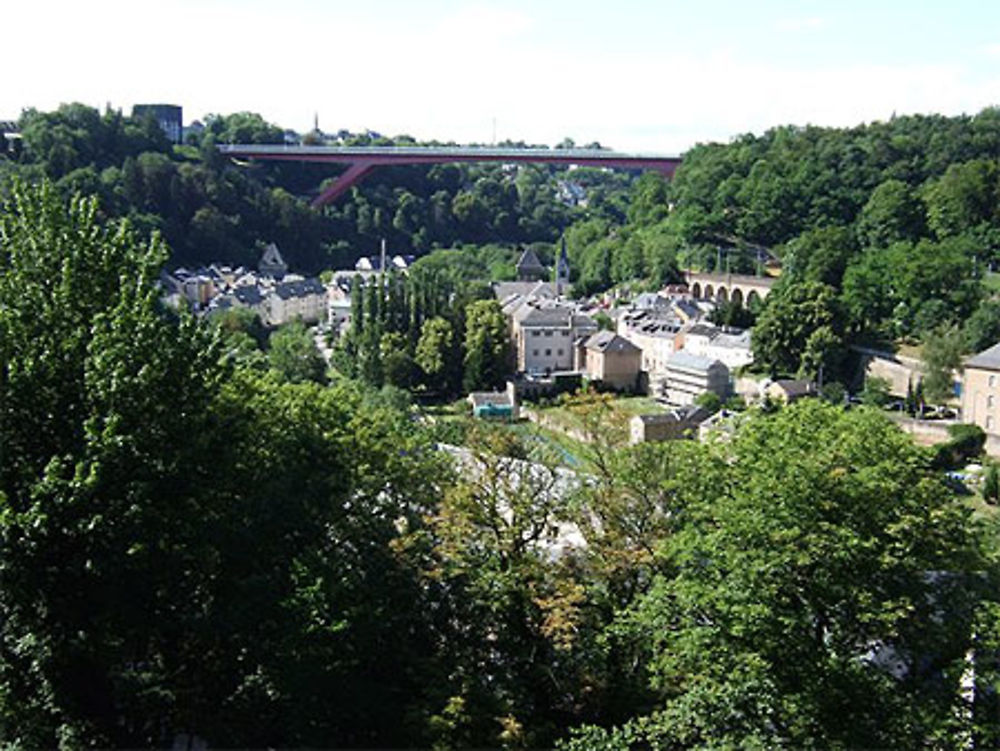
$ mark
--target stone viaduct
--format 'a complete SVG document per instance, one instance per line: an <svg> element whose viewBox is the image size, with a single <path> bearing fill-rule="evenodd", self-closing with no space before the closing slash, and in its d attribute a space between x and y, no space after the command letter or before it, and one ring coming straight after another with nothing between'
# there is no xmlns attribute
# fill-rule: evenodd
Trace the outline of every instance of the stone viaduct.
<svg viewBox="0 0 1000 751"><path fill-rule="evenodd" d="M747 307L760 302L767 297L776 280L772 277L761 277L747 275L685 271L685 281L695 299L707 299L723 302L731 301Z"/></svg>

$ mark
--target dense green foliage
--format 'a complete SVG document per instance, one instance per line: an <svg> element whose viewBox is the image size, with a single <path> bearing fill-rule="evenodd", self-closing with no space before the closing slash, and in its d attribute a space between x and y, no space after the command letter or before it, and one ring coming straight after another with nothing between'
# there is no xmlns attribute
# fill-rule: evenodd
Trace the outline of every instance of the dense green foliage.
<svg viewBox="0 0 1000 751"><path fill-rule="evenodd" d="M351 266L359 256L372 254L385 238L393 253L423 252L467 244L551 243L584 211L559 198L560 184L570 181L588 187L588 212L617 221L623 217L630 176L586 169L575 172L528 164L512 172L497 164L461 164L384 168L332 205L317 213L308 204L332 173L324 165L285 163L236 165L215 152L217 142L283 143L284 131L252 113L208 116L205 131L188 146L172 147L152 120L136 121L110 109L104 113L76 103L49 113L27 110L18 121L24 137L10 155L0 155L0 195L14 173L32 181L46 175L65 197L77 191L100 197L102 210L113 217L128 217L140 230L160 229L172 252L174 263L196 264L214 261L255 265L264 244L276 241L294 270L307 273ZM412 145L412 138L378 139L345 134L347 144ZM509 275L513 268L489 263L489 272Z"/></svg>
<svg viewBox="0 0 1000 751"><path fill-rule="evenodd" d="M356 275L352 284L352 313L350 330L337 341L332 360L339 372L376 387L385 385L422 392L439 397L457 394L465 382L475 388L500 385L511 370L506 347L507 331L506 321L487 284L466 279L461 269L439 265L437 259L455 254L459 251L438 251L417 262L405 277L395 272L364 278ZM493 313L487 328L479 311L484 305Z"/></svg>
<svg viewBox="0 0 1000 751"><path fill-rule="evenodd" d="M193 735L215 746L474 747L598 749L772 747L989 748L998 743L997 661L1000 633L996 563L983 552L977 527L933 466L957 463L982 449L982 432L957 430L945 456L919 449L876 410L811 403L742 417L731 441L619 447L603 396L577 401L594 473L580 484L556 470L546 443L509 432L460 428L467 449L456 459L436 449L401 388L440 392L497 385L506 327L486 289L467 280L511 263L504 248L481 249L456 271L455 250L429 254L405 279L390 274L354 288L353 329L337 352L338 366L381 390L341 378L322 386L312 343L298 326L274 334L266 357L260 327L235 313L212 326L161 311L154 282L168 250L134 229L160 226L183 258L195 215L171 225L181 192L148 204L163 186L206 188L195 202L231 218L197 252L212 255L228 242L241 253L270 234L283 184L315 185L306 171L257 169L259 181L217 161L211 140L275 139L276 129L248 114L212 120L201 152L169 149L149 125L70 106L50 115L25 113L23 152L0 163L7 197L0 217L0 743L22 747L167 746ZM566 232L582 290L637 278L668 282L678 262L717 265L726 249L771 244L787 261L785 277L760 312L755 342L773 373L835 371L851 337L910 335L961 325L967 341L986 339L995 324L979 278L994 252L996 114L990 110L974 118L903 118L850 131L787 129L694 150L672 185L645 175L630 198L615 186ZM558 224L523 209L524 175L537 174L540 194L553 188L546 170L504 173L402 170L397 180L453 180L438 203L457 240L556 240ZM373 182L336 209L287 227L316 228L318 267L337 254L336 242L371 241L388 226L374 212L404 197ZM597 193L620 179L579 170ZM588 545L575 548L558 522L575 522ZM94 199L59 199L76 186L102 196L104 215ZM54 180L34 189L9 179L15 173ZM397 239L433 225L407 225L404 211ZM954 352L933 353L928 357L945 369ZM882 385L872 382L868 401L882 401Z"/></svg>
<svg viewBox="0 0 1000 751"><path fill-rule="evenodd" d="M658 699L654 710L613 730L589 728L565 747L573 749L790 748L889 748L987 746L996 739L996 718L989 687L996 678L991 656L977 664L975 679L981 703L964 704L961 683L980 616L990 610L979 583L982 570L965 512L927 470L927 461L907 437L872 410L845 411L815 401L746 422L732 443L675 449L658 501L681 514L653 548L653 579L620 615L620 627L648 651L648 680Z"/></svg>
<svg viewBox="0 0 1000 751"><path fill-rule="evenodd" d="M192 733L225 745L403 745L422 731L400 721L420 693L415 671L430 649L429 634L420 624L422 589L399 565L387 545L400 519L420 520L447 474L400 414L350 386L284 385L251 369L237 368L194 320L171 321L158 310L153 282L164 255L161 245L142 246L128 227L101 227L93 201L75 201L68 213L48 186L37 193L17 188L0 221L0 340L3 350L0 390L0 500L0 740L25 747L168 746L175 733Z"/></svg>
<svg viewBox="0 0 1000 751"><path fill-rule="evenodd" d="M1000 206L996 159L1000 142L1000 112L990 108L973 117L908 116L848 129L780 127L759 136L746 135L728 144L699 145L687 153L665 195L674 208L661 221L664 234L674 238L678 262L706 269L719 268L722 259L731 270L753 271L753 249L766 245L782 262L786 295L771 296L771 306L788 307L784 299L803 283L827 284L835 298L835 325L823 334L824 351L833 351L839 342L917 340L943 327L959 326L968 351L995 343L1000 317L983 289L984 272L1000 261ZM807 351L804 341L830 325L827 316L805 324L795 324L801 331L771 331L758 336L765 346L758 354L759 365L775 373L816 372L817 347Z"/></svg>

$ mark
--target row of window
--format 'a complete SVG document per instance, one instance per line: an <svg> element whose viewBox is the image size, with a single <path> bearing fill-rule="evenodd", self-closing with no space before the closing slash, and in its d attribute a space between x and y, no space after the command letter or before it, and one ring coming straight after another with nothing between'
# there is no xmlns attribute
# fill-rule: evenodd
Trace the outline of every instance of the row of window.
<svg viewBox="0 0 1000 751"><path fill-rule="evenodd" d="M535 338L543 335L546 337L552 337L555 332L551 329L546 329L542 331L532 330L530 332L531 337ZM559 335L564 337L569 335L564 331L560 331Z"/></svg>
<svg viewBox="0 0 1000 751"><path fill-rule="evenodd" d="M552 349L544 349L544 355L548 357L552 355ZM532 356L536 357L540 356L540 350L536 349L532 351ZM562 357L564 354L564 349L557 349L557 357Z"/></svg>

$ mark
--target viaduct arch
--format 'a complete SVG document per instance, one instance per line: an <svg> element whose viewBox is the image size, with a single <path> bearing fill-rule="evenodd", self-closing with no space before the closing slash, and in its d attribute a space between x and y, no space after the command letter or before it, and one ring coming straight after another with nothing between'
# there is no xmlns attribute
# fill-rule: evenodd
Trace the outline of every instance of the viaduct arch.
<svg viewBox="0 0 1000 751"><path fill-rule="evenodd" d="M687 271L684 276L693 298L726 302L731 301L747 307L762 301L767 297L776 281L774 278L735 274L722 274Z"/></svg>

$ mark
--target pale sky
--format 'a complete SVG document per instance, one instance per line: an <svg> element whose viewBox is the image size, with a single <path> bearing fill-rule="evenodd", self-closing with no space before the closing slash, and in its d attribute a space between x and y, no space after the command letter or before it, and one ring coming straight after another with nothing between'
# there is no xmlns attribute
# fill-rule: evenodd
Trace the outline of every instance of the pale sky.
<svg viewBox="0 0 1000 751"><path fill-rule="evenodd" d="M488 143L495 137L552 145L569 136L579 144L595 141L619 149L678 154L698 142L721 141L781 124L849 126L909 113L971 114L1000 103L1000 4L992 0L812 1L770 0L481 0L87 0L8 0L0 6L4 71L0 77L0 119L16 118L25 107L49 110L70 101L129 110L137 102L182 104L186 122L213 112L255 111L280 126L307 132L316 113L324 131L373 129L387 135L408 134L417 138Z"/></svg>

